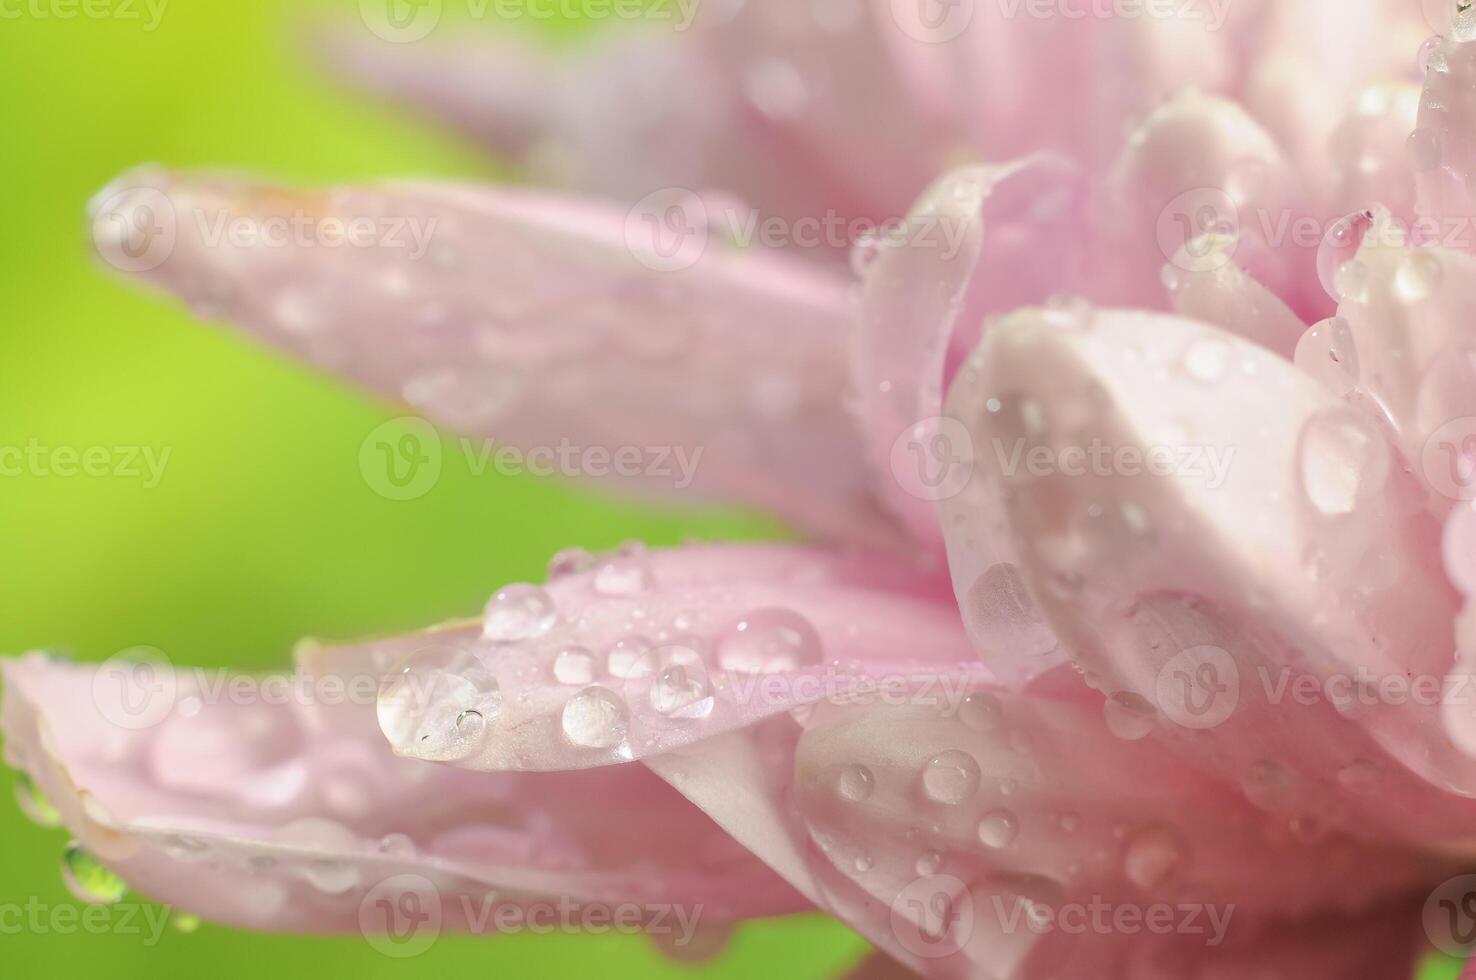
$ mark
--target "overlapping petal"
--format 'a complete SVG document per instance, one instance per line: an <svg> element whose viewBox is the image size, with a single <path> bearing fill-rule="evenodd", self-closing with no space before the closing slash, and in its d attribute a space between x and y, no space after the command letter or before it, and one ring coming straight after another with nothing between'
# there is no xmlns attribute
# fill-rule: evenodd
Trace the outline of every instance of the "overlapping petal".
<svg viewBox="0 0 1476 980"><path fill-rule="evenodd" d="M352 188L301 194L264 188L235 179L179 176L149 170L123 179L95 202L94 222L103 258L180 295L208 315L237 322L253 334L464 432L490 436L522 453L565 454L580 472L624 489L676 499L723 500L765 507L822 534L889 546L898 540L875 502L852 418L845 411L845 344L854 306L845 282L767 253L727 253L700 220L703 204L680 196L653 210L630 211L509 191L422 185ZM601 454L598 465L582 463L591 448Z"/></svg>
<svg viewBox="0 0 1476 980"><path fill-rule="evenodd" d="M376 902L412 903L446 929L488 930L485 900L517 907L560 900L579 906L646 902L701 906L710 922L799 910L806 903L694 808L637 766L575 774L478 774L396 758L376 731L314 724L319 712L372 718L379 678L361 673L324 678L245 679L163 669L161 663L65 665L35 655L5 663L4 728L8 761L30 775L82 845L140 892L189 912L244 927L278 931L378 931L387 925Z"/></svg>
<svg viewBox="0 0 1476 980"><path fill-rule="evenodd" d="M1254 809L1238 791L1190 770L1182 759L1152 741L1124 742L1113 736L1093 698L1064 701L979 688L952 714L924 704L822 709L801 738L796 761L796 799L812 841L844 876L874 899L857 928L934 976L1051 977L1192 977L1237 975L1260 957L1338 961L1324 930L1351 936L1369 920L1407 907L1431 868L1343 837L1299 834ZM1415 947L1408 917L1398 940L1367 976L1407 976Z"/></svg>
<svg viewBox="0 0 1476 980"><path fill-rule="evenodd" d="M1476 770L1444 737L1440 719L1452 657L1456 600L1435 555L1438 527L1423 507L1423 493L1375 425L1268 352L1203 325L1149 314L1102 312L1064 330L1041 311L1023 311L994 328L950 397L950 409L981 446L1018 446L1014 465L1002 465L991 481L1018 556L1018 574L1091 684L1104 691L1128 738L1158 732L1238 782L1264 807L1293 819L1311 819L1434 847L1465 838Z"/></svg>
<svg viewBox="0 0 1476 980"><path fill-rule="evenodd" d="M384 676L398 670L405 683L380 700L380 724L399 754L488 770L565 770L644 759L743 729L831 697L879 697L884 686L904 685L917 676L936 678L941 665L963 676L986 673L972 655L943 582L893 561L790 547L694 546L672 551L629 551L594 560L590 568L559 577L533 597L512 586L493 599L486 620L369 647L314 650L306 662L337 673L345 661ZM515 635L499 632L495 620L503 603L531 603L549 612L535 627ZM468 710L480 713L469 737L459 723Z"/></svg>

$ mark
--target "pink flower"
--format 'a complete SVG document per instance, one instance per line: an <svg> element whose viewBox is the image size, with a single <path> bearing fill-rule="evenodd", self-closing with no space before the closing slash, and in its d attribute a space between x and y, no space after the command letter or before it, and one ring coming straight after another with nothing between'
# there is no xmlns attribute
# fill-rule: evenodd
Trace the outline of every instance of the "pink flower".
<svg viewBox="0 0 1476 980"><path fill-rule="evenodd" d="M1476 614L1463 610L1476 587L1476 241L1476 43L1463 8L1433 44L1414 4L1358 0L1176 5L1176 18L1096 5L749 2L702 11L690 33L620 36L573 65L511 41L377 43L345 32L324 42L338 68L612 204L517 189L401 184L293 195L224 177L139 171L99 197L93 224L106 260L458 431L494 436L529 460L567 446L575 469L625 490L763 506L826 543L558 555L546 587L509 586L477 620L350 646L304 645L295 678L248 684L244 696L161 661L72 667L36 654L4 663L6 749L88 851L141 892L219 921L256 929L397 932L400 916L436 910L436 930L477 929L472 899L494 890L507 904L699 909L702 929L819 906L850 923L883 952L864 975L1017 978L1409 977L1423 948L1470 953L1476 789ZM364 447L390 495L404 489L425 446L408 427Z"/></svg>

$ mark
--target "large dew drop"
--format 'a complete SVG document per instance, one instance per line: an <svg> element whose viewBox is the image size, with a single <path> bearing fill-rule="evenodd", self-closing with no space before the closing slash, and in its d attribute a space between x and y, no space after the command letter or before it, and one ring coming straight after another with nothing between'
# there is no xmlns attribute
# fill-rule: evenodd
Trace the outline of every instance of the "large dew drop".
<svg viewBox="0 0 1476 980"><path fill-rule="evenodd" d="M649 563L642 553L615 555L603 561L594 573L593 584L595 591L603 595L620 597L640 595L650 589L653 579Z"/></svg>
<svg viewBox="0 0 1476 980"><path fill-rule="evenodd" d="M596 663L593 653L584 647L572 646L561 651L555 659L553 666L554 677L560 684L575 685L584 685L594 682Z"/></svg>
<svg viewBox="0 0 1476 980"><path fill-rule="evenodd" d="M1157 712L1153 705L1140 695L1132 692L1116 692L1104 703L1104 719L1109 730L1117 738L1127 741L1141 740L1152 732L1157 722Z"/></svg>
<svg viewBox="0 0 1476 980"><path fill-rule="evenodd" d="M1166 828L1156 827L1142 830L1132 835L1127 842L1124 857L1124 873L1131 882L1143 889L1156 890L1171 884L1180 877L1188 861L1187 849L1181 837L1175 832Z"/></svg>
<svg viewBox="0 0 1476 980"><path fill-rule="evenodd" d="M1325 516L1336 517L1352 513L1362 500L1366 500L1383 487L1388 476L1389 462L1387 447L1381 435L1362 417L1349 410L1335 409L1317 414L1308 420L1302 432L1299 450L1299 470L1303 493L1314 509Z"/></svg>
<svg viewBox="0 0 1476 980"><path fill-rule="evenodd" d="M573 745L585 748L606 749L619 745L626 736L629 718L628 707L615 692L598 685L586 688L568 700L563 710L561 723L565 738Z"/></svg>
<svg viewBox="0 0 1476 980"><path fill-rule="evenodd" d="M485 637L493 642L512 643L534 639L548 632L555 624L557 617L553 600L544 589L529 584L515 584L502 589L492 597L485 609L483 632Z"/></svg>
<svg viewBox="0 0 1476 980"><path fill-rule="evenodd" d="M748 614L723 637L719 650L719 664L724 670L748 674L767 674L794 671L821 663L823 652L821 640L814 626L798 612L782 608L766 608Z"/></svg>
<svg viewBox="0 0 1476 980"><path fill-rule="evenodd" d="M360 849L361 843L358 837L345 826L330 820L311 818L296 821L287 825L277 835L278 842L303 852L299 862L291 865L291 869L315 888L327 895L341 895L358 886L362 876L360 869L349 857Z"/></svg>
<svg viewBox="0 0 1476 980"><path fill-rule="evenodd" d="M708 676L707 667L700 653L692 647L681 645L668 645L654 652L654 676L648 695L651 708L660 715L672 720L684 721L699 720L711 714L715 704L714 692Z"/></svg>
<svg viewBox="0 0 1476 980"><path fill-rule="evenodd" d="M398 754L429 761L457 761L473 755L481 746L501 707L501 693L497 681L472 652L435 649L413 655L399 670L387 676L381 686L377 703L378 724Z"/></svg>
<svg viewBox="0 0 1476 980"><path fill-rule="evenodd" d="M922 774L922 784L925 795L934 802L950 805L958 805L973 797L979 788L981 777L980 767L972 755L960 750L948 750L933 757L925 764Z"/></svg>
<svg viewBox="0 0 1476 980"><path fill-rule="evenodd" d="M837 793L843 799L849 802L862 802L869 798L874 790L875 781L872 773L867 767L860 765L849 765L842 770L837 780Z"/></svg>
<svg viewBox="0 0 1476 980"><path fill-rule="evenodd" d="M1005 809L998 809L986 813L981 819L977 829L979 840L987 847L993 849L1003 849L1008 847L1015 841L1019 831L1019 820L1012 811Z"/></svg>
<svg viewBox="0 0 1476 980"><path fill-rule="evenodd" d="M18 773L15 789L17 804L24 815L39 826L51 828L60 826L62 821L60 814L26 773Z"/></svg>
<svg viewBox="0 0 1476 980"><path fill-rule="evenodd" d="M119 877L100 863L97 858L74 841L65 848L62 863L62 875L64 883L70 893L79 900L94 905L106 905L118 903L126 895L127 887Z"/></svg>

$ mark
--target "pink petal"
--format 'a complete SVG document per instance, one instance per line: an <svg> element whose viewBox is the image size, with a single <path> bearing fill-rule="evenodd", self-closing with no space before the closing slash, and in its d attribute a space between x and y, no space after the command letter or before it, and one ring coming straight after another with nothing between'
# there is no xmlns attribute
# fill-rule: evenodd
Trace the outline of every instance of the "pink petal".
<svg viewBox="0 0 1476 980"><path fill-rule="evenodd" d="M1335 179L1328 211L1335 214L1352 212L1378 205L1407 220L1415 218L1415 175L1409 159L1408 143L1410 134L1415 127L1420 98L1419 86L1405 82L1381 82L1368 85L1359 93L1352 109L1331 136L1332 156L1331 165Z"/></svg>
<svg viewBox="0 0 1476 980"><path fill-rule="evenodd" d="M1476 135L1470 122L1476 114L1476 89L1472 89L1476 73L1476 43L1447 38L1429 55L1416 129L1407 140L1410 162L1417 175L1420 215L1440 220L1445 231L1457 229L1459 220L1476 217L1476 201L1472 197L1471 180L1476 171ZM1470 251L1476 243L1462 240L1461 246Z"/></svg>
<svg viewBox="0 0 1476 980"><path fill-rule="evenodd" d="M978 689L955 712L922 705L821 708L801 738L795 764L796 802L815 845L843 878L871 895L866 918L852 925L930 976L1052 977L1155 976L1147 964L1173 962L1183 970L1174 977L1199 977L1243 956L1262 957L1268 929L1316 921L1358 917L1418 891L1437 867L1417 860L1259 813L1238 791L1191 771L1179 757L1153 741L1121 742L1103 721L1100 703L1064 702ZM1118 911L1195 905L1204 934L1174 928L1172 936L1120 928L1075 930L1095 905ZM1400 908L1405 968L1412 962L1414 923L1408 907ZM1037 930L1013 919L1021 913L1040 917ZM1279 953L1295 955L1293 945L1277 943Z"/></svg>
<svg viewBox="0 0 1476 980"><path fill-rule="evenodd" d="M339 676L342 686L283 682L278 688L192 672L130 668L114 660L100 667L60 665L33 655L4 662L6 759L31 774L82 844L139 891L181 909L242 927L282 931L372 931L385 925L379 899L439 909L445 929L487 931L482 898L495 890L498 903L525 907L562 897L581 906L650 902L702 904L711 921L799 910L805 903L694 808L638 767L579 774L477 774L394 758L381 739L321 725L318 713L373 715L372 707L351 692L376 691L378 677ZM652 820L663 828L658 838L649 833Z"/></svg>
<svg viewBox="0 0 1476 980"><path fill-rule="evenodd" d="M1378 428L1271 353L1203 325L1153 314L1100 312L1076 330L1062 329L1046 311L1024 311L996 325L955 384L948 410L972 434L976 455L1019 447L1015 465L1002 455L994 492L1006 515L1021 580L1091 683L1105 692L1129 738L1157 731L1238 782L1268 810L1310 815L1360 831L1426 842L1461 837L1476 803L1455 793L1476 795L1476 765L1452 747L1442 732L1439 701L1451 659L1456 599L1438 564L1437 527L1423 507L1423 491L1398 465Z"/></svg>
<svg viewBox="0 0 1476 980"><path fill-rule="evenodd" d="M325 27L313 40L318 55L337 74L381 97L440 118L477 139L495 152L516 159L534 151L558 105L557 92L566 79L551 54L540 45L509 31L487 36L402 43L382 41L357 22L349 28Z"/></svg>
<svg viewBox="0 0 1476 980"><path fill-rule="evenodd" d="M927 112L917 76L940 54L930 46L906 46L886 2L832 4L824 11L779 0L757 0L721 9L698 6L690 30L662 23L597 39L567 63L552 63L544 51L533 55L501 33L428 38L414 45L372 43L357 26L335 36L328 50L331 63L355 83L442 118L561 186L632 202L662 188L676 187L732 193L756 209L755 217L793 220L835 215L843 229L856 218L876 222L899 216L945 163L955 141L936 111ZM846 243L826 241L809 250L814 256L844 256ZM880 125L890 136L885 142L874 139Z"/></svg>
<svg viewBox="0 0 1476 980"><path fill-rule="evenodd" d="M1307 326L1279 299L1236 262L1237 239L1209 232L1187 242L1164 269L1164 279L1172 293L1174 313L1182 317L1207 323L1291 358Z"/></svg>
<svg viewBox="0 0 1476 980"><path fill-rule="evenodd" d="M1455 501L1476 498L1472 467L1476 459L1466 441L1476 432L1476 340L1470 328L1469 313L1476 301L1476 259L1466 252L1437 246L1414 247L1403 244L1403 228L1381 214L1363 238L1362 247L1336 271L1343 298L1326 340L1299 353L1298 364L1323 363L1334 353L1339 358L1344 390L1351 391L1350 400L1388 428L1416 474L1424 480L1437 511L1446 511Z"/></svg>
<svg viewBox="0 0 1476 980"><path fill-rule="evenodd" d="M1038 156L1008 164L960 169L939 180L914 207L898 234L862 253L863 301L853 374L875 469L892 477L882 483L888 501L920 541L940 540L935 503L952 492L948 458L934 458L933 447L947 435L935 429L941 409L946 357L957 327L973 347L983 318L1025 303L1040 302L1070 281L1073 244L1080 232L1078 173L1068 162L1052 156Z"/></svg>
<svg viewBox="0 0 1476 980"><path fill-rule="evenodd" d="M530 471L586 475L619 488L678 499L725 500L769 508L812 530L886 546L899 540L874 503L854 426L842 403L846 380L843 345L854 305L844 283L769 254L725 254L700 225L677 228L659 222L692 219L702 205L694 198L672 199L669 211L626 212L510 191L408 185L302 194L253 187L236 180L139 173L126 178L95 204L95 227L104 259L179 294L208 314L228 317L268 341L466 433L495 436L500 447L519 450ZM148 250L130 254L134 230L157 225L161 234L140 239ZM331 242L334 227L360 228L363 238Z"/></svg>
<svg viewBox="0 0 1476 980"><path fill-rule="evenodd" d="M1434 32L1422 11L1423 0L1307 0L1297 3L1263 3L1242 37L1241 53L1246 74L1242 101L1276 136L1306 174L1325 174L1344 163L1341 144L1332 141L1345 101L1373 81L1417 82L1417 53L1422 42ZM1341 212L1366 207L1379 201L1367 200L1350 202Z"/></svg>
<svg viewBox="0 0 1476 980"><path fill-rule="evenodd" d="M1327 306L1312 274L1315 253L1287 232L1291 223L1312 216L1300 180L1272 137L1236 103L1190 90L1156 109L1130 136L1113 174L1113 230L1106 242L1113 280L1089 290L1089 295L1120 303L1136 301L1129 287L1154 273L1190 240L1207 233L1234 238L1237 260L1293 309L1303 313Z"/></svg>
<svg viewBox="0 0 1476 980"><path fill-rule="evenodd" d="M479 769L514 770L578 769L642 759L715 738L830 697L875 695L878 685L903 685L918 675L935 676L941 663L952 673L984 673L968 646L943 583L894 563L797 548L727 546L610 554L589 570L555 579L544 594L512 586L491 603L488 620L365 648L321 651L309 659L341 673L343 666L404 680L381 695L379 720L398 754ZM493 620L500 602L523 603L530 594L557 613L527 635L505 636ZM480 712L473 738L460 738L456 723L467 710Z"/></svg>
<svg viewBox="0 0 1476 980"><path fill-rule="evenodd" d="M1044 150L1061 151L1098 168L1119 153L1123 131L1186 84L1217 90L1231 82L1232 62L1222 34L1209 28L1207 7L1193 10L1190 17L1033 16L1030 8L1008 3L983 3L940 8L932 14L949 13L931 33L957 62L957 84L971 101L966 124L988 159L1007 159ZM953 22L961 22L970 15L955 41ZM1092 85L1081 85L1082 78L1094 78ZM1175 13L1191 11L1183 5Z"/></svg>

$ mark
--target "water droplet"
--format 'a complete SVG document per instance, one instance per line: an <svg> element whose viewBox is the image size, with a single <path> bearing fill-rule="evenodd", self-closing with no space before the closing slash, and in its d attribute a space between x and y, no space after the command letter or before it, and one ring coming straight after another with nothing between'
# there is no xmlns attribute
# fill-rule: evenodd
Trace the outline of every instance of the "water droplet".
<svg viewBox="0 0 1476 980"><path fill-rule="evenodd" d="M607 653L607 671L611 676L625 680L632 679L650 674L654 667L654 658L650 656L653 646L644 636L632 635L623 638L615 643Z"/></svg>
<svg viewBox="0 0 1476 980"><path fill-rule="evenodd" d="M1438 286L1442 277L1442 267L1438 258L1430 250L1415 248L1402 258L1396 272L1395 287L1400 297L1410 302L1417 302L1426 299Z"/></svg>
<svg viewBox="0 0 1476 980"><path fill-rule="evenodd" d="M384 855L400 859L406 859L413 858L417 852L416 843L408 836L401 833L392 833L381 838L377 846L379 852Z"/></svg>
<svg viewBox="0 0 1476 980"><path fill-rule="evenodd" d="M556 553L549 561L547 572L550 581L584 573L595 567L596 558L587 550L582 548L569 548Z"/></svg>
<svg viewBox="0 0 1476 980"><path fill-rule="evenodd" d="M1355 759L1341 769L1337 774L1338 782L1343 788L1356 792L1366 792L1372 789L1378 781L1378 772L1376 766L1367 759Z"/></svg>
<svg viewBox="0 0 1476 980"><path fill-rule="evenodd" d="M870 854L864 852L857 855L854 860L854 866L857 872L864 873L870 870L874 865L874 860Z"/></svg>
<svg viewBox="0 0 1476 980"><path fill-rule="evenodd" d="M1196 341L1190 345L1183 358L1182 365L1183 372L1188 378L1203 384L1216 384L1227 375L1231 356L1231 348L1228 342L1218 338L1204 338Z"/></svg>
<svg viewBox="0 0 1476 980"><path fill-rule="evenodd" d="M867 767L859 765L849 765L842 770L837 781L837 793L844 799L850 802L862 802L870 797L874 789L874 776Z"/></svg>
<svg viewBox="0 0 1476 980"><path fill-rule="evenodd" d="M60 826L62 822L60 814L29 776L23 772L17 774L15 792L17 803L23 814L33 822L42 827L52 828Z"/></svg>
<svg viewBox="0 0 1476 980"><path fill-rule="evenodd" d="M1000 724L1003 717L1003 708L998 698L986 692L974 692L964 698L959 707L959 717L968 728L981 733L992 731Z"/></svg>
<svg viewBox="0 0 1476 980"><path fill-rule="evenodd" d="M657 674L651 687L649 697L652 708L665 717L678 720L694 720L704 718L711 714L715 703L712 687L708 678L706 665L696 650L687 646L673 645L661 648L657 653Z"/></svg>
<svg viewBox="0 0 1476 980"><path fill-rule="evenodd" d="M1149 735L1157 725L1157 712L1153 705L1140 695L1133 692L1121 691L1110 696L1104 706L1104 718L1110 732L1118 738L1127 741L1136 741Z"/></svg>
<svg viewBox="0 0 1476 980"><path fill-rule="evenodd" d="M1179 878L1188 861L1187 848L1180 836L1169 828L1155 827L1138 831L1128 839L1124 856L1124 872L1129 880L1140 888L1155 890L1170 884Z"/></svg>
<svg viewBox="0 0 1476 980"><path fill-rule="evenodd" d="M1324 516L1335 517L1352 513L1362 500L1366 500L1384 486L1389 472L1388 449L1383 439L1362 416L1345 409L1332 409L1315 415L1307 421L1302 432L1299 450L1299 468L1303 493L1314 508Z"/></svg>
<svg viewBox="0 0 1476 980"><path fill-rule="evenodd" d="M591 686L574 695L565 705L562 715L562 729L567 740L574 745L585 748L608 749L620 744L626 736L629 716L627 705L616 693L602 686Z"/></svg>
<svg viewBox="0 0 1476 980"><path fill-rule="evenodd" d="M170 920L171 924L175 931L185 935L197 933L201 925L201 919L197 916L186 913L174 913Z"/></svg>
<svg viewBox="0 0 1476 980"><path fill-rule="evenodd" d="M492 642L511 643L534 639L548 632L558 620L553 600L545 590L537 586L526 584L516 584L505 587L495 594L485 607L483 635Z"/></svg>
<svg viewBox="0 0 1476 980"><path fill-rule="evenodd" d="M65 849L62 862L62 877L67 890L78 900L94 905L108 905L118 903L126 894L127 886L119 877L99 862L97 858L73 840Z"/></svg>
<svg viewBox="0 0 1476 980"><path fill-rule="evenodd" d="M1417 51L1417 70L1422 74L1430 70L1432 58L1439 50L1443 42L1443 37L1436 35L1425 40Z"/></svg>
<svg viewBox="0 0 1476 980"><path fill-rule="evenodd" d="M641 594L652 586L652 575L645 555L638 554L613 556L601 562L595 574L593 583L595 591L608 596L628 596Z"/></svg>
<svg viewBox="0 0 1476 980"><path fill-rule="evenodd" d="M1010 846L1015 840L1019 831L1019 822L1014 813L1006 809L998 809L986 813L980 820L977 830L980 841L987 847L994 849L1002 849Z"/></svg>
<svg viewBox="0 0 1476 980"><path fill-rule="evenodd" d="M959 750L948 750L933 757L925 764L922 774L923 789L927 797L934 802L950 805L957 805L973 797L977 791L981 780L981 772L977 761L969 753Z"/></svg>
<svg viewBox="0 0 1476 980"><path fill-rule="evenodd" d="M301 852L300 863L293 866L293 870L315 888L327 895L341 895L356 887L361 881L361 872L358 866L341 854L358 852L361 846L358 836L341 824L326 819L308 818L295 821L282 828L276 836L280 844Z"/></svg>
<svg viewBox="0 0 1476 980"><path fill-rule="evenodd" d="M379 692L377 714L381 729L397 751L410 757L431 761L456 761L469 757L479 749L489 724L495 720L501 705L501 692L497 681L474 654L463 650L429 649L413 655L398 670L386 676Z"/></svg>
<svg viewBox="0 0 1476 980"><path fill-rule="evenodd" d="M595 655L585 647L574 646L565 649L558 654L553 665L553 675L560 684L585 685L593 682L596 669Z"/></svg>
<svg viewBox="0 0 1476 980"><path fill-rule="evenodd" d="M941 855L935 851L928 851L919 856L916 861L914 867L917 874L924 877L936 874L941 868L943 860Z"/></svg>
<svg viewBox="0 0 1476 980"><path fill-rule="evenodd" d="M1362 262L1355 259L1344 263L1336 271L1334 281L1334 294L1339 300L1361 303L1367 300L1369 278L1368 269Z"/></svg>
<svg viewBox="0 0 1476 980"><path fill-rule="evenodd" d="M180 835L170 835L163 840L163 850L171 859L181 862L191 862L204 860L210 853L209 845L203 841L191 837Z"/></svg>
<svg viewBox="0 0 1476 980"><path fill-rule="evenodd" d="M1466 0L1458 0L1449 34L1450 39L1459 43L1468 43L1476 40L1476 6Z"/></svg>
<svg viewBox="0 0 1476 980"><path fill-rule="evenodd" d="M794 671L820 663L823 657L822 641L813 625L802 615L792 610L774 607L757 610L748 614L722 637L719 648L719 663L724 670L748 674L767 674Z"/></svg>

